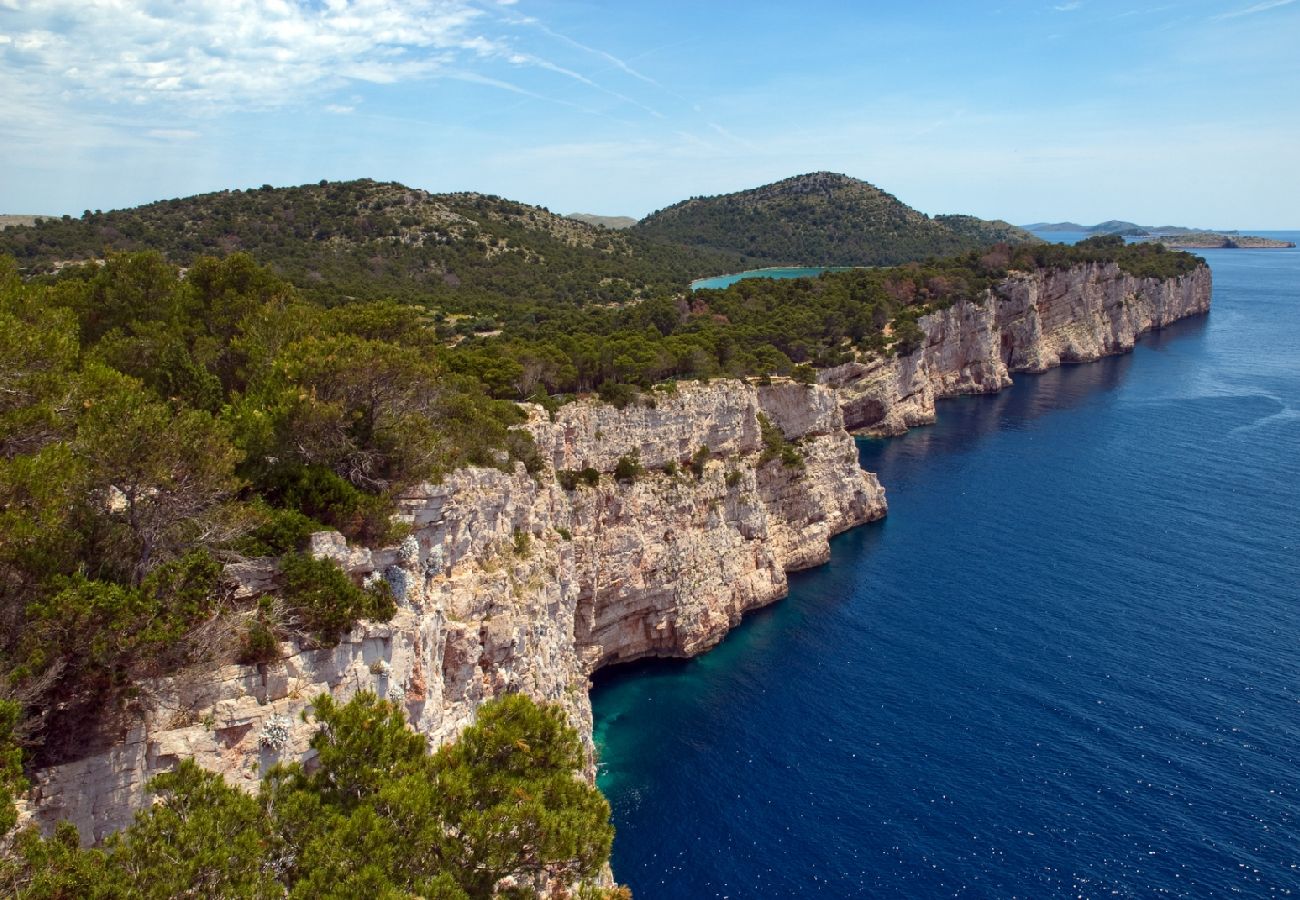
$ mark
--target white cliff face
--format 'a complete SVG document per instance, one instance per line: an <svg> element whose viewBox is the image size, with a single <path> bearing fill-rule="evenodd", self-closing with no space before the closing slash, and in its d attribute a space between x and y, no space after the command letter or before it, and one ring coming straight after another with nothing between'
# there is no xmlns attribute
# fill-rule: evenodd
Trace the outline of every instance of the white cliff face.
<svg viewBox="0 0 1300 900"><path fill-rule="evenodd" d="M1040 372L1064 363L1083 362L1131 350L1141 334L1210 309L1211 273L1207 266L1173 279L1138 278L1123 273L1116 264L1080 264L1064 270L1045 270L1014 275L978 303L962 302L918 320L925 336L921 346L906 356L846 365L820 372L820 382L837 390L847 427L872 434L892 435L935 420L934 400L964 394L997 392L1011 384L1011 372Z"/></svg>
<svg viewBox="0 0 1300 900"><path fill-rule="evenodd" d="M128 735L111 750L38 773L27 811L44 828L69 818L89 841L123 827L146 801L145 782L187 756L250 790L274 762L305 758L313 728L299 718L314 696L327 690L342 700L365 688L402 703L413 725L439 744L470 724L481 702L516 690L563 705L582 734L591 733L588 675L605 664L648 656L691 656L716 644L747 612L786 594L786 571L826 561L829 536L885 514L884 493L874 476L862 471L832 391L786 383L759 388L724 380L655 394L655 405L618 410L590 401L564 406L553 423L536 407L528 425L548 466L536 479L518 470L467 469L411 491L398 504L413 533L401 546L374 550L348 545L336 532L315 535L312 552L335 559L358 578L385 576L400 599L397 615L388 623L361 623L331 650L307 650L285 643L279 660L266 665L207 667L144 685ZM761 464L760 412L797 444L805 466L794 470L776 460ZM251 564L230 571L245 597L274 588L274 570L270 564ZM589 467L602 472L598 485L565 491L553 472ZM636 449L647 473L624 485L611 476L620 456ZM683 465L702 445L711 452L699 478Z"/></svg>
<svg viewBox="0 0 1300 900"><path fill-rule="evenodd" d="M1014 371L1034 371L1130 350L1140 333L1209 309L1211 283L1208 268L1171 280L1131 278L1109 264L1017 275L979 304L963 303L920 319L924 344L908 356L821 372L822 387L785 383L756 388L736 381L690 384L621 411L589 400L566 405L553 421L535 407L528 425L548 466L536 479L522 470L466 469L409 492L399 503L413 533L401 546L375 550L350 546L335 532L314 536L313 553L334 558L359 579L384 576L395 588L400 608L388 623L360 623L332 649L308 650L287 642L273 664L200 668L144 685L125 738L110 750L38 773L25 813L47 829L60 819L71 819L89 841L123 827L147 800L145 782L187 756L250 790L274 762L307 758L312 727L299 719L313 697L326 690L342 700L365 688L402 703L412 724L438 744L470 724L481 702L515 690L564 705L581 734L591 734L588 676L603 665L644 657L693 655L714 646L747 612L786 594L786 572L826 561L830 536L885 514L885 495L874 475L861 471L849 428L891 435L934 420L935 398L1003 389ZM797 444L805 466L795 470L762 458L760 412ZM252 564L229 571L244 597L274 589L273 566ZM602 473L597 486L563 490L554 472L592 467ZM611 477L619 458L635 450L647 473L626 485ZM698 478L683 465L702 446L711 453Z"/></svg>

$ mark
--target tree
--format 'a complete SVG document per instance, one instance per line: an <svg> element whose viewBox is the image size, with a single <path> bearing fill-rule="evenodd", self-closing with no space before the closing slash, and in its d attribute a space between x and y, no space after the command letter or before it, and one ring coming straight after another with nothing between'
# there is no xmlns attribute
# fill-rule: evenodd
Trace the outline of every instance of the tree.
<svg viewBox="0 0 1300 900"><path fill-rule="evenodd" d="M81 404L83 409L73 447L77 457L86 463L104 524L105 565L118 565L127 579L137 585L154 566L190 548L214 546L236 537L241 527L228 502L240 485L234 470L243 455L235 448L228 426L202 410L176 410L154 399L138 382L107 368L91 365L84 371Z"/></svg>
<svg viewBox="0 0 1300 900"><path fill-rule="evenodd" d="M317 757L312 772L297 763L272 768L253 797L188 761L151 783L159 801L137 813L134 823L99 850L80 850L70 825L44 840L32 829L17 836L14 857L0 871L0 886L23 898L232 896L316 898L386 897L475 898L532 896L539 888L579 886L582 897L626 897L624 891L598 889L594 882L608 860L613 831L604 797L577 774L585 760L583 747L559 707L541 706L522 696L508 696L481 706L477 723L431 756L424 738L408 728L397 705L363 692L344 705L323 694L311 709L319 728L310 743Z"/></svg>

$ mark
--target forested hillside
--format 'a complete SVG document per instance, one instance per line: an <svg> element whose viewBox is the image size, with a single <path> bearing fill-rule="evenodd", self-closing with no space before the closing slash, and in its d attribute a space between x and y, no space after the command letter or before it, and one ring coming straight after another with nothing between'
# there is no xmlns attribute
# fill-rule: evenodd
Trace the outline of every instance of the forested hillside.
<svg viewBox="0 0 1300 900"><path fill-rule="evenodd" d="M865 182L842 175L820 172L791 178L758 188L721 196L692 198L649 215L630 231L698 249L745 255L748 264L849 266L858 265L888 265L965 252L1000 241L1031 243L1038 241L1030 233L1004 222L989 222L968 216L943 216L931 218L903 204L897 198Z"/></svg>
<svg viewBox="0 0 1300 900"><path fill-rule="evenodd" d="M45 219L34 226L0 231L0 253L14 256L26 273L50 271L66 263L105 258L109 253L153 249L175 264L188 267L198 256L245 252L297 286L306 295L325 304L378 297L431 300L451 312L497 314L504 304L569 305L586 306L627 301L675 290L696 276L736 270L739 256L672 246L645 236L596 227L534 207L493 196L470 193L436 195L397 184L360 180L289 188L224 191L109 212L88 211L78 218Z"/></svg>

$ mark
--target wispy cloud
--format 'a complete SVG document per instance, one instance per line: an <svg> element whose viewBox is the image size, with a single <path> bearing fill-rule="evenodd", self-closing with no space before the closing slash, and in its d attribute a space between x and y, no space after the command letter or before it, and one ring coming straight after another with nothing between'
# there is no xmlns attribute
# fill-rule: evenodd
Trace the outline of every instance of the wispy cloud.
<svg viewBox="0 0 1300 900"><path fill-rule="evenodd" d="M460 58L505 52L500 43L474 30L482 12L467 0L416 0L398 5L384 0L200 0L163 7L147 0L45 0L14 7L4 16L7 41L0 45L0 80L43 84L52 95L81 95L117 103L176 102L189 108L276 107L351 81L386 83L433 75Z"/></svg>
<svg viewBox="0 0 1300 900"><path fill-rule="evenodd" d="M1083 4L1078 0L1069 0L1071 1L1052 6L1054 10L1060 12L1068 12L1077 10L1081 8Z"/></svg>
<svg viewBox="0 0 1300 900"><path fill-rule="evenodd" d="M564 34L557 32L532 16L516 20L517 23L532 26L548 36L584 52L600 58L611 64L624 73L651 85L659 87L659 82L637 70L625 61L614 55L605 51L582 43Z"/></svg>
<svg viewBox="0 0 1300 900"><path fill-rule="evenodd" d="M1296 0L1264 0L1264 1L1245 8L1221 14L1211 17L1211 21L1218 21L1256 14L1265 11L1292 4Z"/></svg>

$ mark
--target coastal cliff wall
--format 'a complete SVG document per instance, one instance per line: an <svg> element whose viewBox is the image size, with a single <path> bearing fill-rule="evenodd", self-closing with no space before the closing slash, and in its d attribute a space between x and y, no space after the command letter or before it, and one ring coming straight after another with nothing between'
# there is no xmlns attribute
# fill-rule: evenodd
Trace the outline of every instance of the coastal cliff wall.
<svg viewBox="0 0 1300 900"><path fill-rule="evenodd" d="M1188 316L1208 312L1213 278L1207 265L1175 278L1140 278L1124 273L1115 263L1089 263L1058 269L1015 274L975 303L964 301L919 319L924 338L911 354L864 363L852 363L819 372L819 382L836 390L848 429L871 434L894 435L935 420L935 400L965 394L994 393L1010 385L1012 372L1039 372L1067 363L1085 362L1131 350L1141 334Z"/></svg>
<svg viewBox="0 0 1300 900"><path fill-rule="evenodd" d="M399 611L389 623L360 623L335 648L311 650L286 642L272 664L200 668L142 685L125 737L108 750L38 773L23 813L47 828L63 818L73 822L88 841L123 827L147 800L146 781L188 757L250 790L270 764L307 757L311 729L299 715L324 690L344 699L365 688L402 703L412 724L436 743L450 739L471 722L481 702L515 690L562 704L581 733L590 735L589 675L604 665L645 657L694 655L714 646L748 611L784 596L787 572L826 561L831 535L885 515L885 495L875 476L861 470L848 428L890 435L934 420L936 398L1002 390L1016 371L1037 371L1129 350L1143 332L1209 309L1211 277L1205 266L1173 280L1133 278L1112 265L1086 264L1064 270L1016 275L977 303L960 303L920 319L924 340L911 354L823 371L819 387L782 383L757 388L735 380L685 384L622 410L587 400L563 406L553 420L534 406L528 425L546 465L536 478L523 470L467 469L409 491L398 503L412 533L400 546L376 549L348 545L337 532L315 534L311 551L335 559L358 578L384 577L394 589ZM271 562L255 562L229 570L237 592L247 597L274 589L275 572ZM765 452L760 413L796 445L801 465L791 466ZM647 472L628 484L612 478L619 459L634 452ZM601 473L596 484L563 489L556 472L589 468ZM685 465L703 446L710 454L697 475Z"/></svg>
<svg viewBox="0 0 1300 900"><path fill-rule="evenodd" d="M528 425L547 464L535 479L524 471L474 468L453 472L441 485L423 484L399 499L399 510L413 529L401 546L378 549L349 546L337 532L318 533L311 542L314 554L334 558L358 578L385 577L398 597L398 612L389 623L360 623L335 648L310 650L285 642L278 660L261 666L230 665L192 670L142 685L125 738L108 750L38 773L25 812L47 829L62 818L74 822L85 840L98 840L127 824L146 799L146 781L188 757L250 790L270 764L307 757L312 727L299 718L313 697L326 690L343 699L365 688L402 703L412 724L436 743L450 739L471 722L481 702L517 690L563 705L582 734L591 734L588 676L602 665L649 656L690 656L712 647L749 611L786 594L786 572L826 561L830 536L885 514L884 493L875 477L861 470L833 391L788 383L764 387L721 381L686 385L623 410L584 400L561 408L554 421L535 407ZM274 588L275 568L266 560L229 569L237 592L248 597ZM796 444L801 466L764 459L760 413ZM564 490L555 472L589 467L601 472L598 484ZM620 458L635 451L646 471L629 484L611 477ZM702 446L711 451L698 476L685 465Z"/></svg>

